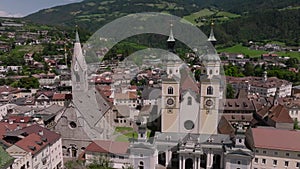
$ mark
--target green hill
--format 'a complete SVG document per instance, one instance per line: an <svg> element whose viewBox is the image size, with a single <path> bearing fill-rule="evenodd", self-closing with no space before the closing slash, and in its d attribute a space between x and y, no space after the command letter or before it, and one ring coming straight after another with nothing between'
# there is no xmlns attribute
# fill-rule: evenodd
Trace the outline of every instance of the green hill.
<svg viewBox="0 0 300 169"><path fill-rule="evenodd" d="M42 10L38 12L25 17L24 19L35 23L73 27L77 25L83 29L93 32L97 30L105 24L115 19L131 13L146 12L166 12L186 19L193 23L203 27L204 32L208 34L208 28L204 26L208 24L212 18L217 21L216 34L220 43L232 43L247 40L262 40L269 39L281 41L290 41L291 44L299 44L299 28L299 22L300 4L299 0L211 0L157 0L85 0L81 2L65 5ZM293 38L289 36L294 35Z"/></svg>

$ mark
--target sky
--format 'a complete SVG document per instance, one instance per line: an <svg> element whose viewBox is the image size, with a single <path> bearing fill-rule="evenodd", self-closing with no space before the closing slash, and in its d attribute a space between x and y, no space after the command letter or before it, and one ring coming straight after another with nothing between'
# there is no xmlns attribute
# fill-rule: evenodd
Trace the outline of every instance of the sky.
<svg viewBox="0 0 300 169"><path fill-rule="evenodd" d="M0 0L0 17L22 17L35 12L40 11L38 10L49 8L55 6L71 3L83 1L81 0Z"/></svg>

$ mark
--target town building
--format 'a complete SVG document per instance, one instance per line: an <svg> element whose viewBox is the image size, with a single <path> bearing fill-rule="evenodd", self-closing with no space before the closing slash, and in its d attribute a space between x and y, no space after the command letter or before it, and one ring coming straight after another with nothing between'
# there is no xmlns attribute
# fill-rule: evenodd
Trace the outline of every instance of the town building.
<svg viewBox="0 0 300 169"><path fill-rule="evenodd" d="M279 79L276 77L267 77L267 73L265 70L263 77L251 77L253 76L247 77L226 77L226 79L227 83L232 85L235 91L237 92L242 89L246 89L249 94L258 94L263 97L267 97L274 96L277 89L279 89L279 97L282 97L291 96L292 87L292 83L286 80Z"/></svg>
<svg viewBox="0 0 300 169"><path fill-rule="evenodd" d="M247 141L251 150L255 153L255 157L253 158L252 165L252 169L258 169L289 168L300 168L300 144L299 146L300 133L299 131L291 130L276 129L271 127L260 127L258 128L253 128L247 131L246 136L247 134Z"/></svg>

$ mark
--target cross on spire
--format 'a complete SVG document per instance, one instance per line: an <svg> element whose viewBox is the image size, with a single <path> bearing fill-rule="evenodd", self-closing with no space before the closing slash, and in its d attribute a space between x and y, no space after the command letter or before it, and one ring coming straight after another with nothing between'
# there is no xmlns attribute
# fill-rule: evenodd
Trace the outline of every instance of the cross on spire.
<svg viewBox="0 0 300 169"><path fill-rule="evenodd" d="M211 22L211 26L210 37L209 35L208 41L212 43L214 45L215 45L217 40L216 39L214 35L213 26L214 28L214 21Z"/></svg>

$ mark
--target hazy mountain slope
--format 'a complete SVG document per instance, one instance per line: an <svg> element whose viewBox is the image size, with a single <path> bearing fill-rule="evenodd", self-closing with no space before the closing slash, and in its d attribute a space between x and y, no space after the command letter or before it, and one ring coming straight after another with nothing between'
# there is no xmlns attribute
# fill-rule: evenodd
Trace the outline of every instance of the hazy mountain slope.
<svg viewBox="0 0 300 169"><path fill-rule="evenodd" d="M167 12L181 17L190 15L204 8L212 9L220 11L227 11L240 16L221 23L216 23L217 27L216 32L221 43L228 43L252 39L258 40L269 39L274 39L284 41L292 38L292 43L299 43L299 26L300 0L213 0L86 0L82 2L65 5L43 10L25 17L25 19L36 23L54 25L58 25L75 27L77 25L84 29L94 32L103 25L117 18L131 13L144 12ZM203 30L207 33L207 29L204 24ZM215 16L210 16L210 18Z"/></svg>

